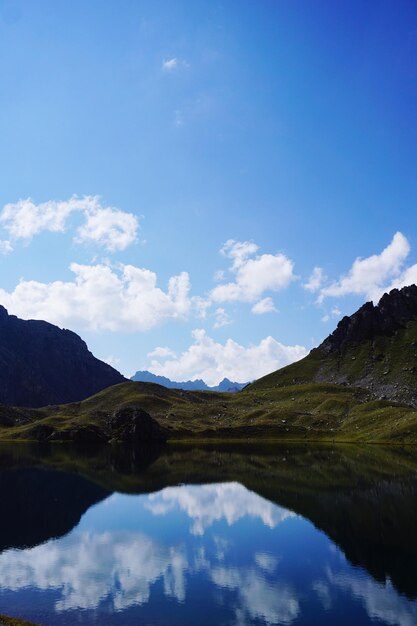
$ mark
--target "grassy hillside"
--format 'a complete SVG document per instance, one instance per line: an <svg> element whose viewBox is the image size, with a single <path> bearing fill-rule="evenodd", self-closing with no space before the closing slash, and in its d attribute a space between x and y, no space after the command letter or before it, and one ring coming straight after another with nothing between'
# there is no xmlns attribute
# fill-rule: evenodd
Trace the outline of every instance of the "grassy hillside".
<svg viewBox="0 0 417 626"><path fill-rule="evenodd" d="M389 399L399 402L406 402L417 407L417 322L412 320L389 336L377 336L370 340L351 344L343 351L327 352L320 347L311 351L309 355L301 360L260 379L251 385L252 390L258 390L295 384L318 382L353 385L364 388L373 393L377 399Z"/></svg>
<svg viewBox="0 0 417 626"><path fill-rule="evenodd" d="M4 425L0 431L0 440L36 440L40 439L69 440L80 429L90 427L104 429L114 411L120 407L137 406L148 412L163 428L169 440L203 439L218 438L226 440L256 438L296 441L318 441L417 442L417 410L405 404L384 400L375 400L372 394L363 389L324 383L290 385L283 387L266 387L254 385L237 394L227 394L173 390L149 383L127 382L109 388L82 402L30 411L2 408L0 419Z"/></svg>

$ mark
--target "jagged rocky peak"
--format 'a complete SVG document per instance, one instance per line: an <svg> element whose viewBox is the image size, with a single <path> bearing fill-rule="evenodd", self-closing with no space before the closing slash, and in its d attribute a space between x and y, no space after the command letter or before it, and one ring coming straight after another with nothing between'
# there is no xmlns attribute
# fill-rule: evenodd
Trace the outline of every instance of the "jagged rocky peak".
<svg viewBox="0 0 417 626"><path fill-rule="evenodd" d="M75 333L41 320L22 320L13 315L9 315L6 309L0 305L0 404L35 407L78 401L96 393L109 386L125 381L124 377L112 367L94 357L83 340Z"/></svg>
<svg viewBox="0 0 417 626"><path fill-rule="evenodd" d="M383 295L377 305L367 301L357 312L350 316L345 316L339 323L335 331L319 346L320 350L328 353L337 351L342 353L345 348L353 343L359 343L372 339L377 336L385 335L389 336L412 320L417 319L417 285L412 285L398 289L394 289Z"/></svg>

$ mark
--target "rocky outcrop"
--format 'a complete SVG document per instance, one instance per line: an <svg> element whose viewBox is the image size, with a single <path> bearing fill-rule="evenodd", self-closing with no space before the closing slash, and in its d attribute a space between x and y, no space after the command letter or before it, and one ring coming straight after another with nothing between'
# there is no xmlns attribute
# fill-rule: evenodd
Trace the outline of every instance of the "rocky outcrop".
<svg viewBox="0 0 417 626"><path fill-rule="evenodd" d="M116 443L122 443L136 449L149 444L160 444L166 442L167 436L165 431L154 418L141 408L133 405L120 408L110 414L104 411L97 411L93 416L95 423L83 423L67 428L57 428L46 422L35 423L31 428L25 431L25 438L42 442L64 441L82 445Z"/></svg>
<svg viewBox="0 0 417 626"><path fill-rule="evenodd" d="M118 409L114 412L109 421L111 439L135 446L135 447L149 442L162 442L166 441L166 436L163 431L158 422L142 409L134 406L129 406Z"/></svg>
<svg viewBox="0 0 417 626"><path fill-rule="evenodd" d="M374 339L379 336L390 336L409 322L417 319L417 285L411 285L400 290L394 289L388 293L384 294L376 306L371 302L366 303L355 313L351 317L345 316L339 323L336 329L318 348L324 352L342 352L352 345Z"/></svg>
<svg viewBox="0 0 417 626"><path fill-rule="evenodd" d="M126 381L124 377L112 367L94 357L83 340L71 330L64 330L44 321L30 320L26 321L9 314L5 308L0 305L0 404L29 407L36 407L80 401L112 385Z"/></svg>
<svg viewBox="0 0 417 626"><path fill-rule="evenodd" d="M318 348L313 349L308 356L257 381L251 388L283 387L288 385L316 383L331 383L364 388L369 392L369 399L393 401L417 407L417 285L412 285L399 289L395 289L383 295L378 304L366 303L355 313L342 319L333 333L326 338Z"/></svg>

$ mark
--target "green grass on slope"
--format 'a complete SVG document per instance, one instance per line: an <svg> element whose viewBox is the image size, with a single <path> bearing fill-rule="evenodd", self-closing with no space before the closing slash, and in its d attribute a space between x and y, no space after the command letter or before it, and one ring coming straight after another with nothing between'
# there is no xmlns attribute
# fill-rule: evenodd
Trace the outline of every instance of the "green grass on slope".
<svg viewBox="0 0 417 626"><path fill-rule="evenodd" d="M303 384L316 382L345 383L364 387L375 392L376 397L387 395L399 401L402 399L408 401L417 400L417 321L412 321L389 336L379 336L370 341L350 345L342 354L335 352L327 354L318 349L312 350L308 356L301 360L264 377L249 386L248 390L257 390L296 384Z"/></svg>
<svg viewBox="0 0 417 626"><path fill-rule="evenodd" d="M317 349L313 349L307 356L300 360L263 377L253 383L244 389L248 391L273 388L274 387L290 386L296 384L310 383L314 381L321 365L322 355Z"/></svg>
<svg viewBox="0 0 417 626"><path fill-rule="evenodd" d="M114 411L122 406L136 405L148 411L162 426L170 440L222 438L226 440L237 439L258 438L294 441L316 441L417 442L417 412L409 406L385 401L375 401L367 391L357 388L331 384L302 384L283 387L263 388L251 387L235 394L204 392L190 392L168 389L151 383L127 382L109 388L82 402L42 409L37 413L31 410L28 423L0 428L0 440L36 439L39 427L51 427L57 431L57 438L65 438L65 433L89 425L105 428L106 423Z"/></svg>

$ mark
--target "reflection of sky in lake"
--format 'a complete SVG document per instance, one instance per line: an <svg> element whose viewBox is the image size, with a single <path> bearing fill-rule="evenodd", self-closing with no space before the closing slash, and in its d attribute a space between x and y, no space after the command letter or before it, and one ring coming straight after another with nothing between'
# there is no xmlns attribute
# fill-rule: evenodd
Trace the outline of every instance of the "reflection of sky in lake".
<svg viewBox="0 0 417 626"><path fill-rule="evenodd" d="M64 624L132 625L139 624L210 624L370 624L375 620L389 625L414 626L417 622L417 604L401 596L390 583L378 583L362 570L351 566L330 540L304 519L263 499L236 482L212 485L172 487L147 496L128 496L116 494L88 510L75 530L64 537L27 550L7 550L0 555L1 610L39 621L46 626Z"/></svg>

